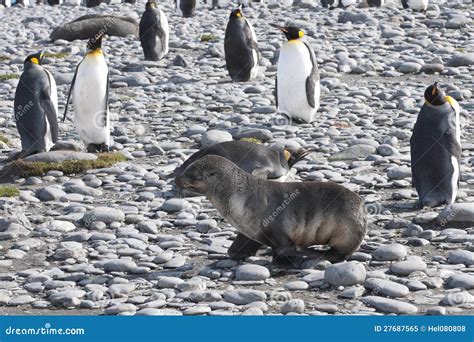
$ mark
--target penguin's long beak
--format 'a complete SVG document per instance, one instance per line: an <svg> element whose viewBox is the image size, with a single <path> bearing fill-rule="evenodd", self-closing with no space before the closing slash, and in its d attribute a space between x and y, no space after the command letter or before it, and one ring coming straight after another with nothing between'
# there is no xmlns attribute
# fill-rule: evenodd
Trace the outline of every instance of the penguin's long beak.
<svg viewBox="0 0 474 342"><path fill-rule="evenodd" d="M433 85L432 95L435 96L438 92L438 82L435 82Z"/></svg>
<svg viewBox="0 0 474 342"><path fill-rule="evenodd" d="M48 49L43 49L40 53L40 58L41 60L46 56L47 50Z"/></svg>

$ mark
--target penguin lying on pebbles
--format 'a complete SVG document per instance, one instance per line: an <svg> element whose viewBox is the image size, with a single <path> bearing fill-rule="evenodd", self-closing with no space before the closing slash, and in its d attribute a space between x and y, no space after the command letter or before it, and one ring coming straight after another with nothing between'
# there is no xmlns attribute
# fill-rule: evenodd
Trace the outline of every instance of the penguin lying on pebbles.
<svg viewBox="0 0 474 342"><path fill-rule="evenodd" d="M314 52L308 44L302 40L304 33L299 27L290 26L278 28L284 33L288 41L283 44L280 50L276 83L276 101L278 110L289 117L298 121L308 123L312 121L320 105L320 85L319 72Z"/></svg>
<svg viewBox="0 0 474 342"><path fill-rule="evenodd" d="M426 11L426 10L428 6L428 0L401 0L403 8L407 9L409 8L413 10L423 12L421 11Z"/></svg>
<svg viewBox="0 0 474 342"><path fill-rule="evenodd" d="M88 42L87 47L88 51L83 59L79 64L76 69L66 103L63 121L65 120L71 94L73 91L74 113L74 122L81 139L87 147L88 152L108 152L110 143L110 128L108 102L109 96L109 73L102 49L101 50L103 33L99 33L96 37L91 38Z"/></svg>
<svg viewBox="0 0 474 342"><path fill-rule="evenodd" d="M265 179L278 180L286 177L289 171L297 162L301 160L311 152L310 150L300 149L296 151L292 151L285 149L277 151L263 145L245 141L239 141L235 140L212 145L191 155L182 165L175 170L172 176L175 177L179 175L193 162L207 155L217 155L225 158L231 161L244 171L257 177Z"/></svg>
<svg viewBox="0 0 474 342"><path fill-rule="evenodd" d="M254 29L249 21L244 16L241 10L241 6L231 12L226 30L224 46L225 52L226 64L229 74L233 81L244 82L256 77L258 73L259 57L257 41Z"/></svg>
<svg viewBox="0 0 474 342"><path fill-rule="evenodd" d="M24 62L24 70L19 80L15 95L14 104L14 119L21 138L22 151L11 158L14 159L23 158L32 154L49 151L54 144L58 139L58 110L57 89L55 80L49 71L41 66L41 62L44 56L44 51L28 56Z"/></svg>
<svg viewBox="0 0 474 342"><path fill-rule="evenodd" d="M448 96L435 83L426 89L424 97L426 102L421 109L414 127L410 142L411 154L412 182L418 193L421 206L435 207L445 204L449 205L455 202L460 176L461 145L459 116L461 111L459 105L453 98Z"/></svg>
<svg viewBox="0 0 474 342"><path fill-rule="evenodd" d="M146 8L139 25L139 36L146 60L156 61L163 58L168 53L169 49L168 43L169 41L169 25L165 14L157 5L155 0L149 0L146 4Z"/></svg>

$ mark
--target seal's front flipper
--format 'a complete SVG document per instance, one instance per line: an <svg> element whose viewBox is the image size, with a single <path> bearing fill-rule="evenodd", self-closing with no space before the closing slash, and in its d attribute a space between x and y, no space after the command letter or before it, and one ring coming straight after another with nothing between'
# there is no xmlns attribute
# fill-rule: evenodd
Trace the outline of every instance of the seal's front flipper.
<svg viewBox="0 0 474 342"><path fill-rule="evenodd" d="M262 245L258 242L255 241L248 238L244 235L240 233L238 233L234 241L230 247L228 253L231 259L236 260L243 260L250 256L254 256L258 250Z"/></svg>

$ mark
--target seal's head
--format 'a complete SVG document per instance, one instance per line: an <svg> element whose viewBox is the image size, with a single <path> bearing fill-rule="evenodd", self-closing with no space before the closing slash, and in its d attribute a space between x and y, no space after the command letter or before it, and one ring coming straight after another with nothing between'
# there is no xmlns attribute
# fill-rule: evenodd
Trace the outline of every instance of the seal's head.
<svg viewBox="0 0 474 342"><path fill-rule="evenodd" d="M189 165L182 174L177 176L175 179L176 184L183 189L205 195L209 193L211 189L215 189L217 185L222 184L235 169L239 169L234 163L222 157L215 155L208 155L201 158Z"/></svg>

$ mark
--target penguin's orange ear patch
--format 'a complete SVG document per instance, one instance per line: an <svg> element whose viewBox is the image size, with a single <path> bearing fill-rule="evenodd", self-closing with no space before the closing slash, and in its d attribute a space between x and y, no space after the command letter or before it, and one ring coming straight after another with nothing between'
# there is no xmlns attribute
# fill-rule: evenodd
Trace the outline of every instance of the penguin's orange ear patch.
<svg viewBox="0 0 474 342"><path fill-rule="evenodd" d="M35 57L34 57L30 59L32 63L37 64L39 64L39 60Z"/></svg>
<svg viewBox="0 0 474 342"><path fill-rule="evenodd" d="M304 31L300 30L298 33L299 38L302 38L304 35Z"/></svg>
<svg viewBox="0 0 474 342"><path fill-rule="evenodd" d="M445 96L445 100L454 108L456 108L456 106L460 106L459 105L455 99L450 96Z"/></svg>
<svg viewBox="0 0 474 342"><path fill-rule="evenodd" d="M287 161L291 158L291 154L288 150L284 150L284 156L286 161Z"/></svg>
<svg viewBox="0 0 474 342"><path fill-rule="evenodd" d="M236 13L236 16L240 18L241 16L242 18L242 15L240 11Z"/></svg>

